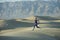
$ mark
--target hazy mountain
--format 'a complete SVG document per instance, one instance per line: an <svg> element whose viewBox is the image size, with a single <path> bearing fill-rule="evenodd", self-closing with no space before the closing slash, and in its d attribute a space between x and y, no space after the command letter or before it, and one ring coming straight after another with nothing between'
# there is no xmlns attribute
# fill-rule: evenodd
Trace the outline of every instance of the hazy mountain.
<svg viewBox="0 0 60 40"><path fill-rule="evenodd" d="M0 19L11 19L14 18L12 19L19 18L23 18L36 15L37 16L60 16L60 2L58 1L43 1L39 0L41 1L23 1L9 2L4 2L0 3Z"/></svg>

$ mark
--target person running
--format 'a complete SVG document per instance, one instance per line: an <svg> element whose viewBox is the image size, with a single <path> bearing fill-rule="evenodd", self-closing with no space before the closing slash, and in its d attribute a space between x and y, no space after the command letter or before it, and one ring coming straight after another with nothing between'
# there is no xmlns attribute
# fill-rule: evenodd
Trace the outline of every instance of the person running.
<svg viewBox="0 0 60 40"><path fill-rule="evenodd" d="M35 20L34 25L33 31L35 28L35 27L40 28L38 25L38 20L36 16L34 22Z"/></svg>

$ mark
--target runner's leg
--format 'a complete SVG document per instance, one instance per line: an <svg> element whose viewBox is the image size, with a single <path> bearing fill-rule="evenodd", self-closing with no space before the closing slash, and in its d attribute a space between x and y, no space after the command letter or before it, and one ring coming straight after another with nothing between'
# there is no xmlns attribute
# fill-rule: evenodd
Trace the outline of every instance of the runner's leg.
<svg viewBox="0 0 60 40"><path fill-rule="evenodd" d="M35 24L34 26L32 31L34 31L35 28Z"/></svg>

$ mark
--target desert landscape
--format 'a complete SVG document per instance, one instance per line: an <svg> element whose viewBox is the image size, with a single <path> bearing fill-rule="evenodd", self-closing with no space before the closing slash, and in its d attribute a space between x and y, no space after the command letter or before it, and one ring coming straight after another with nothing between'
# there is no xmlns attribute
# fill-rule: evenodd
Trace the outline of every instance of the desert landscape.
<svg viewBox="0 0 60 40"><path fill-rule="evenodd" d="M60 0L0 0L0 40L60 40ZM34 22L35 18L36 17L37 17L39 21L37 22L39 23L37 23L40 28L36 28L36 26L34 30L33 31L34 25L35 20Z"/></svg>
<svg viewBox="0 0 60 40"><path fill-rule="evenodd" d="M34 26L34 22L33 19L34 17L32 17L32 20L31 17L25 19L0 20L0 28L2 28L0 29L0 38L1 40L60 40L60 19L53 19L51 18L51 19L48 19L47 17L43 17L42 15L41 18L40 17L38 17L40 20L39 21L40 23L39 23L39 26L40 28L35 28L35 30L33 31L32 30ZM45 18L45 19L44 18ZM46 18L47 18L47 19ZM30 20L31 19L31 20Z"/></svg>

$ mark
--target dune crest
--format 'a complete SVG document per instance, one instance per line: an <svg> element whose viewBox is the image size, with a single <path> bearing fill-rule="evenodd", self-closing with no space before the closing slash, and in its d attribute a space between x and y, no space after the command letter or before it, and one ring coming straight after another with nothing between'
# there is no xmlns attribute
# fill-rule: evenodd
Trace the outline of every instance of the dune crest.
<svg viewBox="0 0 60 40"><path fill-rule="evenodd" d="M25 18L29 20L34 20L36 18L34 16L30 16L30 17Z"/></svg>

